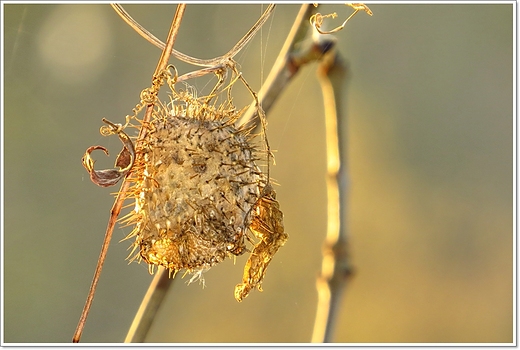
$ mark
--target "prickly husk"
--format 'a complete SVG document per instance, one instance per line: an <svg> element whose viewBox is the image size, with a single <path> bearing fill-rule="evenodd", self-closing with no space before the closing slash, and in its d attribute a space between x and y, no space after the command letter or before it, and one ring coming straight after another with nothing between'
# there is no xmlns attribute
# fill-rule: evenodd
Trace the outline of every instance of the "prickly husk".
<svg viewBox="0 0 520 350"><path fill-rule="evenodd" d="M139 256L148 264L162 266L174 273L183 269L192 273L206 270L222 261L228 256L239 255L246 251L245 242L246 231L251 223L250 211L260 197L260 193L266 182L265 177L255 163L256 151L246 130L234 127L235 115L228 116L224 113L216 118L217 111L209 109L205 112L198 110L196 114L189 111L178 109L161 118L156 118L147 126L148 132L144 142L137 146L139 159L136 168L134 185L132 189L136 203L131 221L137 225L131 234L136 236L134 247L139 249Z"/></svg>

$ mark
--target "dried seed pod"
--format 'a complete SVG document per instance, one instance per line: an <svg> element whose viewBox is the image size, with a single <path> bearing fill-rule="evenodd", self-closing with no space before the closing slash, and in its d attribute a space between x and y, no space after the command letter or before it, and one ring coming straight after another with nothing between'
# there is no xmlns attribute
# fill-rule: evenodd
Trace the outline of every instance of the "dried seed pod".
<svg viewBox="0 0 520 350"><path fill-rule="evenodd" d="M265 187L266 179L255 163L257 151L252 144L246 129L237 129L233 124L236 116L234 110L226 111L205 106L205 110L176 109L164 118L156 118L149 126L145 142L138 149L141 158L133 191L136 198L135 214L132 219L137 225L134 231L141 258L149 264L163 266L174 272L184 269L193 273L208 269L231 255L239 255L246 251L245 236L251 220L248 214L259 198L261 189Z"/></svg>
<svg viewBox="0 0 520 350"><path fill-rule="evenodd" d="M152 121L142 126L146 128L145 137L135 145L135 162L129 180L133 183L128 193L136 200L135 209L123 221L135 227L127 238L136 236L130 259L143 260L149 264L151 274L156 266L164 266L174 275L181 270L194 274L190 282L203 277L202 273L229 257L240 255L247 251L246 240L253 242L249 229L259 241L254 247L244 270L243 283L235 287L235 298L241 302L254 287L260 290L265 271L273 256L287 239L283 225L283 216L268 177L256 164L262 151L257 149L247 128L234 125L240 115L229 101L217 108L206 103L212 98L196 99L194 90L176 91L168 81L174 96L167 107L160 103L156 104ZM267 138L263 136L267 154L270 154ZM265 119L261 124L265 129Z"/></svg>

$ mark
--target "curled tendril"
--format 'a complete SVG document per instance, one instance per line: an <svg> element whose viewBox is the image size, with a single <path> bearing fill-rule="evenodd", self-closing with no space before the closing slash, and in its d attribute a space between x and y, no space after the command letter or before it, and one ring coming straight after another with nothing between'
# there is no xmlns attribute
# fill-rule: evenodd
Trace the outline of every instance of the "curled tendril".
<svg viewBox="0 0 520 350"><path fill-rule="evenodd" d="M170 87L173 91L173 87L177 81L178 73L176 67L172 65L168 65L166 68L157 75L153 77L152 82L152 86L148 88L143 89L140 94L140 102L133 110L135 116L147 105L151 105L156 103L158 94L160 87L164 84L165 80ZM172 69L174 70L174 75L169 71ZM129 123L127 119L127 123L125 126Z"/></svg>
<svg viewBox="0 0 520 350"><path fill-rule="evenodd" d="M104 118L102 119L107 125L100 126L100 133L104 136L109 136L113 134L120 133L118 132L122 131L123 127L121 124L116 124L111 122Z"/></svg>
<svg viewBox="0 0 520 350"><path fill-rule="evenodd" d="M175 66L170 64L170 65L167 66L165 71L166 79L168 85L171 90L174 90L174 86L176 83L178 79L178 72L176 67ZM169 71L172 69L174 70L174 74L173 74Z"/></svg>
<svg viewBox="0 0 520 350"><path fill-rule="evenodd" d="M372 16L373 14L371 10L365 4L361 3L348 3L345 5L352 7L354 11L342 24L334 29L327 31L321 30L321 27L325 18L336 18L338 15L335 13L324 15L317 13L310 17L310 22L313 27L321 34L331 34L339 31L343 29L348 21L355 15L360 11L365 11L368 15Z"/></svg>
<svg viewBox="0 0 520 350"><path fill-rule="evenodd" d="M140 95L140 98L142 102L146 105L152 104L156 102L157 96L156 90L152 87L148 88L143 89Z"/></svg>
<svg viewBox="0 0 520 350"><path fill-rule="evenodd" d="M113 134L117 134L123 144L123 148L116 159L115 166L118 168L101 170L94 170L94 165L95 161L92 159L90 154L95 150L102 150L108 157L109 153L108 150L101 146L92 146L87 149L85 154L82 159L82 163L83 165L89 173L92 181L99 186L104 187L113 186L131 170L135 160L135 149L133 144L129 137L123 130L123 126L120 124L115 124L103 118L103 122L107 124L100 129L101 134L104 136L108 136Z"/></svg>

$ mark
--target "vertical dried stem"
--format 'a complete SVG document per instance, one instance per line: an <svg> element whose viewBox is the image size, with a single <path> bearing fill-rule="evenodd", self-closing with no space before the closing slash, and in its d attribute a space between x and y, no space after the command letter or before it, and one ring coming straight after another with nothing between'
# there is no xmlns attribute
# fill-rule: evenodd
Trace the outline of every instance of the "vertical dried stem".
<svg viewBox="0 0 520 350"><path fill-rule="evenodd" d="M323 248L322 272L317 281L318 297L319 297L313 334L311 342L331 342L333 331L344 290L352 274L352 267L350 261L345 212L347 205L347 186L348 182L346 166L346 152L343 147L345 143L343 138L346 133L346 117L342 110L341 101L347 95L344 91L347 69L336 50L330 50L324 56L318 68L318 76L323 93L326 124L327 154L327 184L328 206L328 221L327 234ZM345 24L358 12L362 10L371 16L372 12L366 5L358 3L356 4L346 4L356 10L340 26L330 31L323 31L319 29L323 18L333 15L322 16L318 14L312 17L311 21L317 32L324 34L334 33L344 28ZM318 41L323 40L328 36L317 36Z"/></svg>
<svg viewBox="0 0 520 350"><path fill-rule="evenodd" d="M296 51L295 47L304 40L310 28L308 20L317 9L311 4L303 4L300 9L287 38L267 78L261 88L258 94L259 101L266 114L284 89L304 64L312 60L309 56L310 49L306 48L300 52ZM251 106L240 119L238 124L245 124L252 120L255 116L256 110L255 106Z"/></svg>
<svg viewBox="0 0 520 350"><path fill-rule="evenodd" d="M149 330L157 312L163 301L167 291L174 281L174 279L170 277L167 270L163 268L160 268L154 277L150 285L128 332L124 342L127 343L138 343L143 342Z"/></svg>
<svg viewBox="0 0 520 350"><path fill-rule="evenodd" d="M186 4L179 4L178 6L169 31L166 42L166 45L162 53L154 73L152 80L153 81L166 69L178 32L182 18L186 8ZM143 120L143 124L146 124L150 119L154 106L153 102L147 106L147 108ZM140 140L144 134L145 129L143 127L139 135Z"/></svg>
<svg viewBox="0 0 520 350"><path fill-rule="evenodd" d="M117 219L122 207L130 182L125 179L112 207L101 251L96 268L87 299L75 332L72 340L75 344L80 340L92 302L106 256L108 248ZM166 68L178 31L185 8L185 4L179 4L168 35L165 49L162 53L155 71L152 81L155 81L158 75ZM150 120L154 105L152 102L147 107L143 121L144 125ZM144 127L139 132L138 141L142 139L146 132Z"/></svg>
<svg viewBox="0 0 520 350"><path fill-rule="evenodd" d="M318 69L318 76L323 92L326 121L327 156L328 223L327 234L323 249L323 258L321 276L318 277L317 284L319 298L313 334L311 342L330 342L343 292L351 274L351 267L349 259L347 239L346 218L342 213L346 209L347 192L346 152L343 148L344 142L343 137L346 131L344 124L347 120L341 109L341 101L345 95L344 89L346 73L346 68L336 51L332 50L325 55Z"/></svg>

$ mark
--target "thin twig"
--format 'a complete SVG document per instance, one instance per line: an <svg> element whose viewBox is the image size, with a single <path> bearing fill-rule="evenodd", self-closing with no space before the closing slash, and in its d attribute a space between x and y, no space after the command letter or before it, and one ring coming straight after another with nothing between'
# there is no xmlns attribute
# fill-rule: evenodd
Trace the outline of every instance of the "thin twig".
<svg viewBox="0 0 520 350"><path fill-rule="evenodd" d="M334 328L343 293L352 274L353 269L350 262L347 229L347 219L344 213L347 207L348 181L346 152L343 148L346 131L346 117L342 110L342 102L346 95L344 89L347 76L347 69L336 49L331 49L323 57L318 68L318 77L323 93L326 124L327 156L327 177L328 221L327 234L323 247L323 258L321 275L317 278L318 304L314 328L311 342L331 342ZM310 21L318 33L331 33L342 29L349 20L361 9L369 15L373 13L365 4L346 4L355 9L353 14L347 18L341 26L329 32L318 30L326 16L318 14L313 16ZM330 45L329 36L315 35L315 40L318 46L323 46L319 41L325 41L325 45Z"/></svg>
<svg viewBox="0 0 520 350"><path fill-rule="evenodd" d="M168 270L161 267L154 277L150 285L128 332L124 342L127 343L139 343L143 342L149 330L157 312L168 290L174 281L174 279L169 276Z"/></svg>
<svg viewBox="0 0 520 350"><path fill-rule="evenodd" d="M323 93L326 124L327 164L328 227L327 234L323 248L323 258L321 275L317 279L318 298L319 296L316 318L311 342L331 342L336 319L343 293L352 271L349 257L347 239L346 218L344 214L347 202L347 182L346 153L343 147L344 141L346 117L342 112L341 103L345 96L344 88L347 71L345 66L336 50L332 50L325 55L318 68L318 76Z"/></svg>
<svg viewBox="0 0 520 350"><path fill-rule="evenodd" d="M263 109L266 113L271 107L287 85L299 70L302 65L310 61L305 59L297 59L307 57L305 52L296 53L295 48L302 43L309 31L310 26L308 20L314 11L316 11L316 7L310 4L303 4L300 9L286 40L268 76L262 86L258 94L259 100ZM251 106L238 121L239 126L248 123L256 116L256 110L255 106Z"/></svg>
<svg viewBox="0 0 520 350"><path fill-rule="evenodd" d="M127 182L124 182L118 194L112 207L110 214L110 218L107 227L99 258L86 302L83 309L82 313L72 340L75 343L79 342L87 319L97 286L101 272L106 256L111 239L114 227L116 223L118 214L120 213L121 209L128 186Z"/></svg>
<svg viewBox="0 0 520 350"><path fill-rule="evenodd" d="M254 36L266 21L274 10L275 6L274 4L270 4L259 19L234 47L225 54L216 58L208 59L201 59L195 58L173 49L170 51L172 55L182 61L195 65L205 67L211 67L219 65L223 62L235 56ZM133 19L119 4L111 4L113 8L122 19L139 34L148 41L162 50L165 48L165 44Z"/></svg>
<svg viewBox="0 0 520 350"><path fill-rule="evenodd" d="M122 185L111 210L110 217L107 227L100 255L88 296L77 327L72 340L75 343L79 342L81 337L92 302L106 256L114 227L126 196L126 193L130 185L130 181L127 181L130 171ZM169 32L168 34L166 48L163 52L160 58L153 77L152 81L155 82L160 73L165 70L174 44L185 8L185 4L179 4ZM154 106L153 102L147 106L143 122L144 125L150 120ZM143 138L146 132L144 127L140 131L138 138L139 141Z"/></svg>
<svg viewBox="0 0 520 350"><path fill-rule="evenodd" d="M324 19L329 17L333 18L338 17L336 13L326 15L322 15L318 13L312 16L310 19L311 24L314 26L318 33L323 34L330 34L335 33L343 29L349 20L355 16L359 11L365 11L368 15L372 16L373 14L371 10L365 4L359 3L348 3L345 5L352 7L354 11L341 25L331 30L322 30L321 28Z"/></svg>

